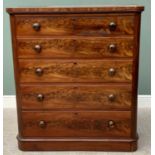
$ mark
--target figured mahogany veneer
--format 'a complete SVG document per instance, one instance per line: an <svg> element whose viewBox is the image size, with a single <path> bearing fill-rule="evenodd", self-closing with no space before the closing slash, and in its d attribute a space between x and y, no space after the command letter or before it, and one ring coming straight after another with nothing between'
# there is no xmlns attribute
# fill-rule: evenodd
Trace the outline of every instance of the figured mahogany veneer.
<svg viewBox="0 0 155 155"><path fill-rule="evenodd" d="M55 15L49 16L43 15L45 16L35 15L37 16L32 15L28 16L29 15L17 15L16 20L17 27L16 28L17 36L51 36L56 35L54 36L71 35L86 36L90 35L95 36L93 35L98 36L111 35L109 34L116 35L120 34L125 35L132 35L134 32L134 16L130 15L125 16L127 15L122 16L121 14L109 15L88 15L82 14L84 15L76 16L61 16ZM111 24L116 24L114 25L110 27ZM37 24L35 25L32 24ZM36 28L33 27L35 26Z"/></svg>
<svg viewBox="0 0 155 155"><path fill-rule="evenodd" d="M118 57L116 58L125 57L133 57L134 41L135 40L131 37L127 37L119 38L121 37L116 38L110 37L111 38L97 37L98 38L92 37L84 38L79 37L79 38L75 37L71 38L62 38L61 36L61 40L58 38L54 38L38 39L34 38L30 39L24 39L22 38L18 39L17 43L17 47L18 57L21 58L95 58L114 57Z"/></svg>
<svg viewBox="0 0 155 155"><path fill-rule="evenodd" d="M57 60L25 60L21 59L20 61L19 59L19 74L20 82L131 82L132 78L132 61L130 60L99 60L65 60L61 61Z"/></svg>
<svg viewBox="0 0 155 155"><path fill-rule="evenodd" d="M93 137L106 138L127 137L125 138L130 137L131 131L131 112L105 112L101 111L97 112L92 111L86 112L77 111L71 112L67 111L63 112L62 111L56 112L58 111L50 112L22 112L22 116L23 128L22 133L24 137L69 137L67 138L76 137L89 137Z"/></svg>
<svg viewBox="0 0 155 155"><path fill-rule="evenodd" d="M111 85L102 85L96 84L92 85L88 84L81 84L75 85L77 84L67 85L63 84L59 85L38 85L34 84L36 85L21 85L21 101L22 109L27 110L35 109L39 110L44 109L49 110L47 109L56 110L73 110L71 109L80 110L129 110L131 107L132 98L131 93L132 90L131 85L117 85L119 84Z"/></svg>
<svg viewBox="0 0 155 155"><path fill-rule="evenodd" d="M137 97L138 72L140 25L141 12L144 10L144 6L108 6L106 7L100 7L58 8L9 8L7 10L10 15L12 36L14 65L16 88L18 119L19 132L17 137L20 150L30 151L65 150L93 150L97 151L101 150L108 151L135 151L137 148Z"/></svg>

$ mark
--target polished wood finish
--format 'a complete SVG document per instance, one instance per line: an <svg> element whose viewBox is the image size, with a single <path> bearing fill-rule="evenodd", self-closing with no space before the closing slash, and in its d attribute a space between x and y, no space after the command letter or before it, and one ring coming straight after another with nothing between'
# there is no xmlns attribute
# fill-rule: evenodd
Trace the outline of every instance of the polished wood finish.
<svg viewBox="0 0 155 155"><path fill-rule="evenodd" d="M120 112L106 112L100 111L96 112L92 111L87 112L75 111L71 112L67 111L53 111L51 112L22 112L22 120L23 126L22 135L25 137L79 137L89 137L93 137L106 138L127 137L129 138L131 133L131 112L124 112L126 111ZM41 120L44 125L41 126ZM113 121L113 124L111 124L111 121Z"/></svg>
<svg viewBox="0 0 155 155"><path fill-rule="evenodd" d="M60 36L64 35L91 36L103 36L112 34L113 35L132 35L134 32L134 17L135 16L126 14L123 16L120 14L111 14L109 15L80 15L82 16L76 15L71 16L64 15L63 17L61 16L56 16L52 15L52 16L47 15L49 16L43 15L45 16L29 15L24 16L19 14L16 18L16 22L17 26L16 28L17 36ZM111 25L116 23L116 26ZM36 27L33 27L35 23Z"/></svg>
<svg viewBox="0 0 155 155"><path fill-rule="evenodd" d="M43 110L41 109L48 110L73 110L71 109L78 110L129 110L131 107L131 98L132 100L131 92L132 90L131 85L117 85L119 84L113 85L102 85L96 84L92 85L88 84L81 84L75 85L77 84L67 85L63 84L59 85L35 85L29 85L25 84L27 85L21 85L21 98L22 109L25 110Z"/></svg>
<svg viewBox="0 0 155 155"><path fill-rule="evenodd" d="M139 49L140 27L140 16L145 7L139 6L109 6L105 7L92 7L88 8L84 7L76 8L7 8L10 15L12 37L14 66L16 87L17 101L18 123L19 132L17 137L20 150L37 150L41 151L54 150L78 150L131 151L137 150L137 98L138 72Z"/></svg>
<svg viewBox="0 0 155 155"><path fill-rule="evenodd" d="M132 78L132 61L130 60L61 60L63 61L55 60L25 60L21 59L20 61L19 59L20 82L131 82Z"/></svg>
<svg viewBox="0 0 155 155"><path fill-rule="evenodd" d="M24 138L17 137L19 142L19 147L20 149L25 151L29 150L34 151L38 150L39 151L48 151L52 150L63 151L67 150L70 151L108 151L125 151L123 152L131 151L135 151L137 148L137 142L136 144L137 139L124 139L126 140L118 139L102 139L96 138L92 139L88 139L84 138L79 139L74 138L70 139L61 139L57 138L53 139L40 139L36 138L35 140L30 138Z"/></svg>
<svg viewBox="0 0 155 155"><path fill-rule="evenodd" d="M109 37L111 38L106 38L98 37L94 38L90 37L85 38L81 37L77 38L78 37L73 37L72 39L68 38L62 38L61 36L61 41L59 38L55 38L51 37L53 38L48 38L36 39L38 38L26 39L21 38L17 40L18 47L17 51L19 59L20 58L103 58L107 57L111 58L116 57L116 58L125 57L133 57L134 41L133 37L125 37L121 38L119 37L115 38Z"/></svg>
<svg viewBox="0 0 155 155"><path fill-rule="evenodd" d="M142 6L133 5L123 6L120 5L116 6L112 6L108 5L110 6L98 7L65 7L60 7L58 8L54 7L38 8L7 8L7 12L11 14L31 14L35 13L40 14L38 13L44 14L49 13L54 14L54 13L58 14L63 13L94 13L109 13L113 12L116 13L120 12L124 13L129 12L140 12L144 10L144 7Z"/></svg>

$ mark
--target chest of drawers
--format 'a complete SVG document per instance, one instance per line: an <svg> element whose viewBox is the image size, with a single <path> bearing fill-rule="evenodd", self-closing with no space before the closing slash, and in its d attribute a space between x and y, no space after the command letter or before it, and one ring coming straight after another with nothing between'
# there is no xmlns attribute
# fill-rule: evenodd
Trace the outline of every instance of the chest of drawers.
<svg viewBox="0 0 155 155"><path fill-rule="evenodd" d="M140 25L141 12L145 9L141 6L106 6L108 7L72 8L8 8L7 10L10 15L12 38L17 102L18 122L19 132L17 137L20 150L93 150L116 151L133 151L137 149L137 94L138 72Z"/></svg>

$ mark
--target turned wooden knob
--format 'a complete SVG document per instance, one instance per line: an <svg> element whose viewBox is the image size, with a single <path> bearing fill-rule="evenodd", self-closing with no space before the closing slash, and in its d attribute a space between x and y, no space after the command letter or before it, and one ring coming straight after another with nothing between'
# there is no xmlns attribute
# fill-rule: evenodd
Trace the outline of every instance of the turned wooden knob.
<svg viewBox="0 0 155 155"><path fill-rule="evenodd" d="M43 75L43 69L41 68L37 68L35 71L36 75L41 76Z"/></svg>
<svg viewBox="0 0 155 155"><path fill-rule="evenodd" d="M114 101L115 99L115 95L113 94L109 94L108 97L109 101Z"/></svg>
<svg viewBox="0 0 155 155"><path fill-rule="evenodd" d="M115 126L115 122L111 120L107 122L109 123L108 124L109 128L114 128Z"/></svg>
<svg viewBox="0 0 155 155"><path fill-rule="evenodd" d="M114 44L110 44L109 47L109 51L112 53L116 51L116 45Z"/></svg>
<svg viewBox="0 0 155 155"><path fill-rule="evenodd" d="M41 51L41 45L38 45L38 44L34 46L34 50L38 53L42 52Z"/></svg>
<svg viewBox="0 0 155 155"><path fill-rule="evenodd" d="M116 72L117 71L113 68L110 68L108 72L109 74L109 76L114 76Z"/></svg>
<svg viewBox="0 0 155 155"><path fill-rule="evenodd" d="M46 126L46 122L42 120L40 121L39 122L39 127L41 128L45 128Z"/></svg>
<svg viewBox="0 0 155 155"><path fill-rule="evenodd" d="M115 31L116 27L117 26L115 22L111 22L110 21L109 26L110 31Z"/></svg>
<svg viewBox="0 0 155 155"><path fill-rule="evenodd" d="M37 97L38 102L39 101L43 101L44 99L44 95L42 94L38 94Z"/></svg>
<svg viewBox="0 0 155 155"><path fill-rule="evenodd" d="M34 23L32 26L35 31L39 31L41 27L42 26L38 23Z"/></svg>

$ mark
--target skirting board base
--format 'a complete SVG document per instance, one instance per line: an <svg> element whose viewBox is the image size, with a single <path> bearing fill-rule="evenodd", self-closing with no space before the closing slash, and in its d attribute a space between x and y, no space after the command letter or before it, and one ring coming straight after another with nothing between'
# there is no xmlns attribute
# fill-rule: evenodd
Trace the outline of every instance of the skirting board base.
<svg viewBox="0 0 155 155"><path fill-rule="evenodd" d="M137 149L137 139L29 139L21 138L18 136L17 135L19 149L23 151L123 151L127 152L136 151Z"/></svg>

